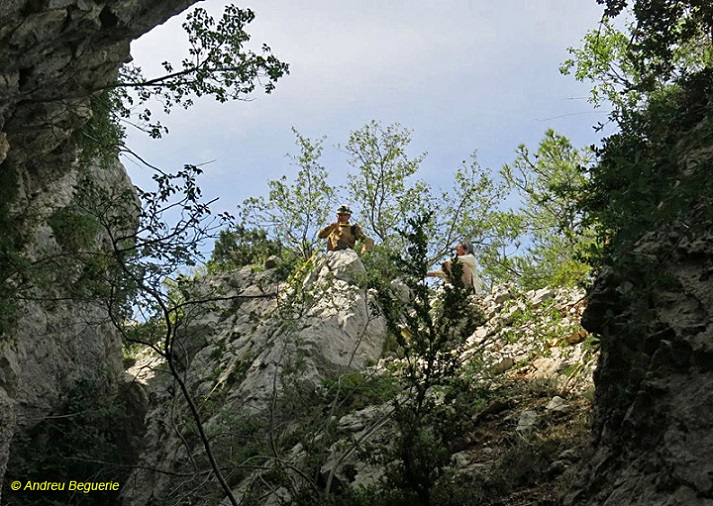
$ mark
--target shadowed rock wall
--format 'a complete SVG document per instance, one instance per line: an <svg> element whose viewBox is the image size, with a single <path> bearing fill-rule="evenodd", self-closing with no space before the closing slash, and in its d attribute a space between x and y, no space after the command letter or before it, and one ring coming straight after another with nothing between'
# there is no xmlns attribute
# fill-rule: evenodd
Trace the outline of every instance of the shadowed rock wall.
<svg viewBox="0 0 713 506"><path fill-rule="evenodd" d="M652 180L650 187L668 188L661 201L654 201L652 208L667 210L648 230L628 231L633 238L616 246L611 264L595 282L583 320L583 327L602 336L601 358L595 377L596 391L592 454L584 468L583 482L565 503L571 505L642 506L713 505L713 324L713 217L710 200L713 160L711 113L713 91L709 75L696 76L682 86L671 107L676 112L665 125L643 122L642 133L646 161L653 174L663 174Z"/></svg>
<svg viewBox="0 0 713 506"><path fill-rule="evenodd" d="M622 304L621 290L630 280L643 279L644 273L631 272L625 280L610 272L599 279L583 323L588 330L602 335L601 360L595 376L597 389L595 412L593 455L585 471L587 485L569 498L567 504L619 506L708 505L713 503L713 399L713 289L710 280L713 269L713 235L691 240L679 231L669 230L647 235L632 253L636 256L651 256L663 260L661 269L676 276L672 290L650 290L647 296ZM619 304L625 308L618 315L619 325L614 325L606 310L614 311Z"/></svg>
<svg viewBox="0 0 713 506"><path fill-rule="evenodd" d="M27 254L31 259L56 245L45 220L53 211L69 204L78 175L77 148L72 136L90 117L90 95L112 83L121 64L130 58L130 42L195 2L195 0L3 0L0 4L0 175L3 181L17 181L14 209L28 211L33 220L22 224ZM53 409L64 385L80 375L114 383L121 369L120 345L101 311L81 304L59 304L51 310L29 302L22 309L23 315L14 333L0 341L0 483L6 467L9 444L16 427L27 428ZM131 185L123 168L118 165L95 175L107 184Z"/></svg>

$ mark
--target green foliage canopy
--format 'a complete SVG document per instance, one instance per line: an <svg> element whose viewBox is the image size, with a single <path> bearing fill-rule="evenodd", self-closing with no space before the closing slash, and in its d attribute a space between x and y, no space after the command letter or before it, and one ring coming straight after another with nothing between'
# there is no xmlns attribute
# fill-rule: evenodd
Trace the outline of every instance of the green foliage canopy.
<svg viewBox="0 0 713 506"><path fill-rule="evenodd" d="M638 237L665 224L679 222L692 233L700 233L710 222L710 207L706 204L713 189L705 156L700 156L708 147L712 133L710 123L711 108L709 100L713 93L710 85L711 71L707 70L680 81L655 98L646 109L631 115L628 121L622 123L620 132L606 139L599 153L599 164L592 170L581 203L587 221L596 231L604 247L604 262L617 262ZM686 217L689 212L697 209L702 214L696 221ZM687 165L684 171L680 164L684 159Z"/></svg>
<svg viewBox="0 0 713 506"><path fill-rule="evenodd" d="M690 69L680 64L689 60L682 55L693 52L704 57L702 61L706 66L711 64L711 54L710 48L713 35L713 4L704 0L596 0L606 6L604 15L609 18L615 18L630 8L635 20L635 25L631 31L631 43L629 49L634 67L639 75L642 89L649 92L656 83L674 77L682 71L686 74L701 69ZM701 53L699 48L706 48Z"/></svg>
<svg viewBox="0 0 713 506"><path fill-rule="evenodd" d="M576 204L583 215L585 225L596 231L597 238L590 261L596 266L618 263L626 258L633 242L647 232L681 219L692 202L697 202L710 184L696 162L684 171L679 164L688 149L704 149L707 126L707 97L710 89L706 84L713 62L713 4L694 0L597 0L606 6L604 22L600 30L588 33L583 48L569 51L575 56L563 65L564 72L576 69L575 77L580 80L591 80L597 104L605 97L615 106L613 117L621 131L605 139L596 152L598 163L584 171L586 182ZM610 19L625 13L632 17L624 33L615 29Z"/></svg>
<svg viewBox="0 0 713 506"><path fill-rule="evenodd" d="M207 265L209 272L219 272L239 268L244 266L262 263L272 255L279 255L282 250L281 244L268 238L266 230L250 229L241 224L236 224L227 229L221 230L210 259Z"/></svg>
<svg viewBox="0 0 713 506"><path fill-rule="evenodd" d="M324 138L312 141L295 131L300 154L292 157L298 169L295 179L289 182L287 176L268 182L269 194L267 198L257 197L247 199L240 208L243 224L265 229L287 248L294 248L303 259L309 258L319 245L316 235L320 228L333 221L334 206L338 200L349 203L355 213L355 218L367 235L381 240L381 250L396 251L405 245L398 231L410 214L432 210L434 218L428 225L430 263L438 262L451 252L455 241L468 240L484 247L488 245L493 230L491 217L503 196L503 185L495 183L487 170L480 167L474 153L469 164L464 163L454 171L451 188L434 193L423 180L414 180L426 153L410 158L407 152L412 133L398 124L384 126L373 120L362 128L352 132L344 149L349 157L347 163L356 170L346 174L348 183L342 187L329 183L327 170L320 163Z"/></svg>
<svg viewBox="0 0 713 506"><path fill-rule="evenodd" d="M328 172L320 163L323 139L313 140L303 136L293 129L297 138L296 143L300 151L299 155L290 157L298 169L295 179L290 184L286 176L268 182L269 193L267 198L253 197L245 200L239 210L244 223L263 229L268 229L276 240L297 251L299 256L305 260L311 257L319 241L317 234L320 228L326 225L336 201L336 191L327 181Z"/></svg>
<svg viewBox="0 0 713 506"><path fill-rule="evenodd" d="M161 64L167 74L151 78L144 77L142 69L129 63L120 68L115 83L97 92L92 99L93 118L78 134L77 139L84 152L84 163L99 160L105 165L114 161L119 151L125 148L126 124L135 127L158 139L169 130L154 118L152 104L158 103L166 115L176 106L189 108L197 97L210 96L221 103L230 100L244 100L260 86L268 94L274 90L277 80L289 73L289 66L272 54L269 46L263 44L259 53L247 48L251 38L245 29L255 18L253 11L228 5L217 22L205 9L198 8L188 15L183 27L190 45L189 56L177 64L165 61Z"/></svg>
<svg viewBox="0 0 713 506"><path fill-rule="evenodd" d="M414 211L421 209L428 192L427 186L419 180L410 186L408 179L415 175L426 154L422 154L412 159L407 156L406 149L411 141L411 132L396 123L385 127L373 120L360 129L352 132L344 149L349 156L348 163L358 171L350 178L347 188L351 200L360 205L362 215L366 221L365 225L383 242L387 242L395 235L396 227L405 222L405 216Z"/></svg>
<svg viewBox="0 0 713 506"><path fill-rule="evenodd" d="M695 73L713 64L713 52L711 44L712 33L707 20L711 14L711 8L702 2L645 1L635 0L632 11L625 10L629 2L625 0L600 0L608 6L599 27L586 33L581 47L567 49L572 56L561 65L560 70L563 74L573 74L578 81L591 81L590 102L599 107L607 102L613 106L612 118L617 121L631 111L645 107L649 98L679 78ZM623 13L636 18L626 18L623 31L616 27L613 18Z"/></svg>
<svg viewBox="0 0 713 506"><path fill-rule="evenodd" d="M593 232L583 225L581 212L576 209L575 202L580 196L586 183L585 170L592 162L592 152L587 149L576 150L567 138L549 129L534 154L524 144L517 148L517 156L513 163L502 168L501 175L518 197L521 203L518 209L510 212L508 219L517 241L528 241L524 254L501 259L498 268L503 269L503 263L506 271L500 275L506 279L510 277L507 272L517 275L519 283L527 288L541 288L545 286L572 286L584 281L590 269L581 261L581 257L593 242Z"/></svg>

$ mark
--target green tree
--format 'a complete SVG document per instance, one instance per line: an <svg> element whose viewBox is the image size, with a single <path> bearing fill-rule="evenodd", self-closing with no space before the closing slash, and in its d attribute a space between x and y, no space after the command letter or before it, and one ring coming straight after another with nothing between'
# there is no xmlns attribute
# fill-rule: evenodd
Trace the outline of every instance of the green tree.
<svg viewBox="0 0 713 506"><path fill-rule="evenodd" d="M396 124L385 127L373 121L351 133L345 151L349 156L348 163L358 171L347 174L348 184L339 188L340 194L327 182L327 172L319 162L324 138L315 141L305 138L295 131L301 154L292 158L300 168L294 182L288 182L287 176L268 182L270 190L267 198L256 197L245 200L241 209L244 223L269 230L269 235L289 248L296 248L303 259L309 258L317 246L316 233L328 220L338 195L343 202L349 202L367 234L381 239L374 252L366 261L386 273L387 256L404 247L405 243L397 231L410 214L432 209L434 218L426 224L429 240L429 259L432 265L439 263L452 252L455 243L465 240L473 243L480 253L487 255L504 243L502 232L503 213L498 209L506 194L505 182L495 182L489 170L479 166L475 152L454 171L450 188L433 190L423 181L415 179L425 154L412 159L407 154L412 132Z"/></svg>
<svg viewBox="0 0 713 506"><path fill-rule="evenodd" d="M430 240L429 245L430 250L429 257L431 263L437 263L452 252L455 243L465 240L470 241L481 254L484 249L490 248L496 240L498 209L505 196L506 185L493 179L490 169L481 167L477 159L477 154L472 152L469 163L465 161L455 170L451 188L440 191L440 195L429 202L434 218L426 225Z"/></svg>
<svg viewBox="0 0 713 506"><path fill-rule="evenodd" d="M493 221L497 207L502 199L504 186L494 181L489 170L481 168L474 152L469 163L465 161L453 172L450 188L433 191L427 183L420 180L410 181L415 177L426 154L411 159L406 155L411 139L411 132L398 124L383 127L380 123L373 121L352 133L345 149L350 156L348 162L359 171L349 175L349 196L345 200L355 201L355 207L366 220L368 228L390 249L397 250L404 246L403 239L396 231L406 222L407 216L432 210L433 219L426 224L429 240L429 259L432 264L438 263L451 253L455 243L467 240L480 249L492 243Z"/></svg>
<svg viewBox="0 0 713 506"><path fill-rule="evenodd" d="M644 91L650 91L656 88L659 83L694 73L711 64L711 46L713 34L713 3L697 0L597 0L606 6L604 15L609 18L615 18L630 8L635 20L630 39L629 54L639 78L640 88Z"/></svg>
<svg viewBox="0 0 713 506"><path fill-rule="evenodd" d="M62 392L58 405L50 416L42 420L28 431L18 434L13 442L8 463L8 474L3 477L6 483L17 480L43 482L50 476L56 482L84 482L111 481L122 483L128 478L132 463L132 448L127 448L127 427L131 418L126 412L125 403L110 385L110 381L79 378L76 382L62 385ZM38 494L29 492L12 493L12 498L6 503L18 506L56 506L68 504L110 506L119 504L118 491L96 491L90 494L78 494L74 491L64 490Z"/></svg>
<svg viewBox="0 0 713 506"><path fill-rule="evenodd" d="M524 254L503 259L509 266L509 272L517 274L517 281L526 288L540 288L546 286L572 285L583 282L590 269L580 258L593 242L592 230L583 226L581 213L576 208L575 203L581 195L586 182L584 172L592 161L592 152L587 149L575 149L567 138L550 129L546 133L536 152L532 153L524 144L517 148L517 156L513 163L502 168L501 175L520 201L520 207L510 212L511 231L517 231L513 238L518 242L526 244Z"/></svg>
<svg viewBox="0 0 713 506"><path fill-rule="evenodd" d="M228 229L221 230L218 238L215 243L214 248L207 266L210 273L229 270L263 262L272 255L280 255L283 246L278 242L269 239L266 230L250 229L241 224L237 224Z"/></svg>
<svg viewBox="0 0 713 506"><path fill-rule="evenodd" d="M350 201L355 202L366 222L366 228L383 242L389 242L396 234L396 227L405 222L405 216L424 208L424 201L428 199L428 189L424 182L417 181L410 185L409 179L416 174L426 153L411 159L406 155L406 150L411 140L411 132L397 123L385 127L373 120L362 128L352 132L344 149L349 156L348 163L359 172L350 175L348 187Z"/></svg>
<svg viewBox="0 0 713 506"><path fill-rule="evenodd" d="M301 152L298 156L291 156L292 161L299 169L294 180L289 184L286 176L268 182L269 192L267 199L260 197L247 198L241 207L241 212L244 222L262 229L267 229L275 239L296 252L305 260L311 257L319 241L317 234L327 221L336 201L336 191L327 181L328 173L320 162L323 139L311 140L293 129L297 138L296 143Z"/></svg>
<svg viewBox="0 0 713 506"><path fill-rule="evenodd" d="M431 489L439 479L450 458L449 443L450 428L444 422L443 405L439 404L434 395L435 388L445 387L455 379L458 366L458 351L475 329L483 323L483 316L468 301L469 289L461 284L446 284L440 296L434 297L425 279L430 265L427 227L432 215L428 214L407 219L408 228L400 232L407 246L402 254L392 258L400 273L400 277L408 286L411 296L407 302L394 294L385 280L375 282L379 306L383 312L388 330L396 339L404 356L403 367L400 376L405 388L405 395L394 400L394 416L399 434L382 456L387 466L387 477L391 485L413 494L417 505L427 506L431 505ZM453 278L460 281L460 264L455 263Z"/></svg>
<svg viewBox="0 0 713 506"><path fill-rule="evenodd" d="M713 52L711 44L711 31L705 29L704 24L709 7L693 6L694 2L641 2L636 0L633 13L637 21L627 19L624 23L624 30L617 29L611 17L621 14L628 2L607 1L607 12L599 27L586 33L580 47L567 49L572 56L561 65L560 70L565 75L573 74L579 82L588 81L592 83L589 100L598 108L608 102L613 106L612 119L617 120L631 111L645 107L650 96L662 90L676 79L697 72L713 63Z"/></svg>
<svg viewBox="0 0 713 506"><path fill-rule="evenodd" d="M643 97L642 93L631 86L640 81L640 76L636 69L630 52L631 38L624 32L617 29L610 20L604 18L598 29L588 31L585 35L580 48L569 47L568 51L572 56L560 65L560 72L565 75L573 74L576 80L582 82L587 80L592 82L589 100L595 107L602 107L607 100L617 111L629 110L638 107ZM626 27L631 30L631 24Z"/></svg>
<svg viewBox="0 0 713 506"><path fill-rule="evenodd" d="M111 163L120 150L128 150L124 144L126 125L131 125L157 138L168 132L167 128L155 119L150 104L158 102L167 115L174 106L189 108L197 97L210 96L221 103L230 100L244 100L260 86L267 94L274 90L276 81L289 72L289 66L275 57L268 46L263 44L260 52L256 53L246 47L251 38L245 27L256 18L252 10L227 5L220 20L216 21L205 9L198 8L188 15L183 27L190 44L189 55L178 64L165 61L161 64L166 74L151 78L145 78L140 67L128 64L119 69L116 82L102 90L97 90L93 98L93 118L78 134L77 139L84 152L84 161L100 161Z"/></svg>
<svg viewBox="0 0 713 506"><path fill-rule="evenodd" d="M589 80L593 87L592 95L608 99L616 107L612 115L621 131L604 140L601 148L596 151L598 163L585 172L587 180L577 204L588 226L596 231L598 238L591 260L596 266L612 261L618 242L627 243L670 212L673 205L685 194L689 196L705 186L702 179L699 185L685 177L680 179L673 167L662 159L662 145L670 149L668 160L673 160L674 146L671 140L692 128L690 121L701 116L692 106L706 91L703 81L713 65L713 6L708 2L668 0L600 0L606 6L603 30L588 32L582 49L569 49L573 57L562 66L565 73L576 68L575 77L579 80ZM610 20L625 14L631 16L623 32L616 30ZM697 143L697 134L690 140ZM687 188L683 184L686 180L691 186Z"/></svg>
<svg viewBox="0 0 713 506"><path fill-rule="evenodd" d="M605 139L599 153L598 164L592 168L589 180L579 202L587 224L595 229L602 247L594 260L598 263L618 263L628 258L631 245L646 232L671 223L683 224L692 236L701 233L711 222L705 211L697 220L686 216L689 211L704 211L711 208L704 203L711 190L711 183L705 163L692 163L683 170L676 161L691 153L706 151L710 129L706 116L711 108L707 102L711 94L709 69L680 80L652 100L647 108L630 115L627 121L620 123L620 132Z"/></svg>
<svg viewBox="0 0 713 506"><path fill-rule="evenodd" d="M52 292L33 280L32 290L20 295L38 302L77 301L88 307L103 308L106 317L123 337L126 344L142 344L150 347L164 359L199 433L219 487L236 503L214 456L184 376L187 366L185 347L190 335L190 326L200 314L211 309L215 302L226 299L219 294L200 287L198 281L182 275L182 270L201 261L201 246L221 226L230 222L229 215L212 216L209 203L204 202L196 179L202 170L193 166L186 166L176 174L155 174L156 189L150 191L99 183L87 175L78 182L71 205L60 210L49 220L61 249L50 256L37 259L33 267L35 275L52 269L44 283L52 286ZM74 426L75 433L62 442L64 452L69 452L72 444L83 444L76 434L93 434L93 427ZM178 210L180 215L173 224L167 223L167 215ZM91 418L74 417L73 423L92 422ZM76 453L82 459L85 451L80 448Z"/></svg>

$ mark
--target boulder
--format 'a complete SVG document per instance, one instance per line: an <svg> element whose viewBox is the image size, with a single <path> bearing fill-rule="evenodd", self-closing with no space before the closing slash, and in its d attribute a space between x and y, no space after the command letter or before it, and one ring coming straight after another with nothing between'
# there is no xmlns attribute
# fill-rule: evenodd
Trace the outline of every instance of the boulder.
<svg viewBox="0 0 713 506"><path fill-rule="evenodd" d="M279 257L275 255L271 255L271 256L267 258L264 265L265 269L272 269L277 267L281 265L283 260Z"/></svg>
<svg viewBox="0 0 713 506"><path fill-rule="evenodd" d="M222 452L239 452L246 441L231 435L246 424L255 424L256 430L268 433L271 417L277 417L275 402L296 402L292 399L283 399L285 389L299 388L319 392L327 378L337 378L346 373L363 369L367 363L378 361L387 334L383 320L371 312L370 294L346 281L352 273L363 271L363 265L354 252L347 251L324 255L314 279L298 292L274 279L272 271L254 272L247 268L206 279L204 284L228 296L243 296L237 303L226 303L192 322L192 327L200 329L181 343L181 348L197 350L190 356L185 378L192 395L202 403L212 403L212 414L205 415L204 425L208 432L227 433L214 439L214 445ZM151 497L164 502L192 492L182 488L185 480L150 469L173 469L172 473L191 472L193 463L185 455L203 455L202 446L195 441L186 448L181 433L186 430L186 418L176 421L176 411L186 413L185 402L176 391L167 393L165 373L143 377L152 400L149 408L144 446L138 469L133 473L122 492L123 505L144 506ZM258 480L258 473L235 484L234 493L239 498L252 480ZM304 452L295 447L288 457L295 463L304 457ZM357 430L359 422L345 419L344 423ZM142 368L141 360L131 369L138 373ZM161 369L161 364L153 364L153 369Z"/></svg>
<svg viewBox="0 0 713 506"><path fill-rule="evenodd" d="M365 273L365 268L357 253L351 249L344 249L346 250L329 251L317 257L312 270L304 283L305 287L315 284L320 284L329 283L333 280L339 280L351 283L355 281L359 275Z"/></svg>

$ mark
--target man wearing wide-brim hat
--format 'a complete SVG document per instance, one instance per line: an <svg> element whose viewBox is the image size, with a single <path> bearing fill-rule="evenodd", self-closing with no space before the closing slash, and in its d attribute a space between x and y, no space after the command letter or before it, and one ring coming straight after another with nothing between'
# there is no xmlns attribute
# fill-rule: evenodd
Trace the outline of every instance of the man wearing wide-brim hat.
<svg viewBox="0 0 713 506"><path fill-rule="evenodd" d="M352 213L348 206L342 204L337 210L337 221L319 231L318 237L322 239L327 238L327 251L336 251L348 249L354 249L357 240L362 242L361 253L369 252L373 249L374 243L373 239L366 236L358 224L350 224L349 221Z"/></svg>

